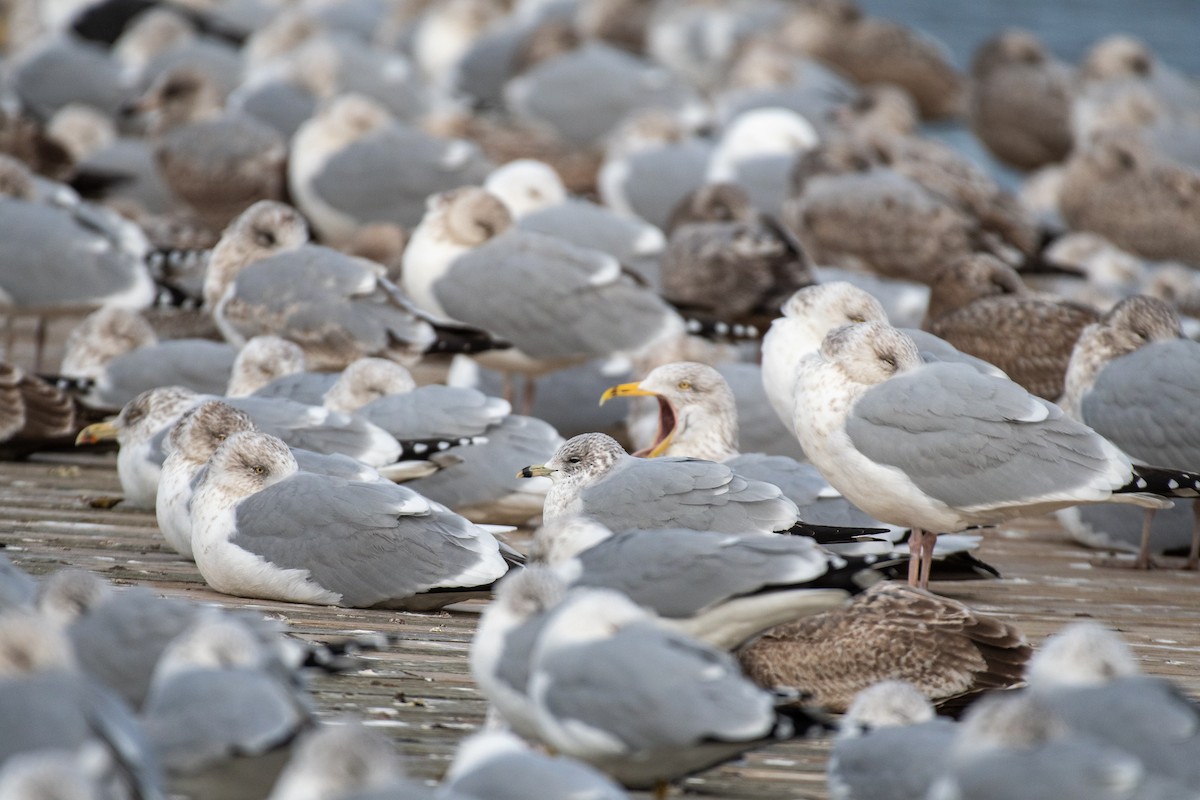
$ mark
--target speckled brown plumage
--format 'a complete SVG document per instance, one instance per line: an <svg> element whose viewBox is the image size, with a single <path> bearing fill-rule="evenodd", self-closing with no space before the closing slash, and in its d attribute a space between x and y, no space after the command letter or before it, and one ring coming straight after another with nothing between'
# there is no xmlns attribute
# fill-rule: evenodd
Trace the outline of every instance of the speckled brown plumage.
<svg viewBox="0 0 1200 800"><path fill-rule="evenodd" d="M1097 310L1078 304L1028 292L1014 270L987 254L976 254L947 265L932 281L930 303L924 327L964 352L995 364L1030 392L1050 400L1056 400L1063 392L1066 371L1075 342L1084 328L1099 318Z"/></svg>
<svg viewBox="0 0 1200 800"><path fill-rule="evenodd" d="M1071 111L1074 78L1070 67L1054 58L1034 35L1026 31L1010 30L1001 33L984 43L976 53L971 68L973 84L970 107L970 124L973 131L995 156L1020 169L1031 170L1064 160L1072 148Z"/></svg>
<svg viewBox="0 0 1200 800"><path fill-rule="evenodd" d="M1015 626L973 611L962 603L901 584L881 582L840 608L772 629L737 654L745 673L762 687L791 686L812 693L814 702L833 711L844 711L857 692L883 679L908 680L936 704L975 693L1010 686L1021 680L1025 663L1033 652Z"/></svg>
<svg viewBox="0 0 1200 800"><path fill-rule="evenodd" d="M814 282L809 259L796 239L770 216L759 213L751 204L744 191L732 184L714 184L699 188L686 197L672 215L668 227L670 237L661 264L662 295L677 307L724 323L754 325L761 331L780 314L780 307L795 291Z"/></svg>
<svg viewBox="0 0 1200 800"><path fill-rule="evenodd" d="M1072 156L1064 172L1059 202L1063 218L1072 229L1100 233L1118 247L1148 259L1180 261L1200 267L1200 171L1182 164L1159 157L1144 143L1132 138L1114 135L1102 137Z"/></svg>
<svg viewBox="0 0 1200 800"><path fill-rule="evenodd" d="M0 362L0 442L4 443L3 451L7 454L23 452L25 445L73 437L79 426L76 403L68 394L49 383L13 365Z"/></svg>

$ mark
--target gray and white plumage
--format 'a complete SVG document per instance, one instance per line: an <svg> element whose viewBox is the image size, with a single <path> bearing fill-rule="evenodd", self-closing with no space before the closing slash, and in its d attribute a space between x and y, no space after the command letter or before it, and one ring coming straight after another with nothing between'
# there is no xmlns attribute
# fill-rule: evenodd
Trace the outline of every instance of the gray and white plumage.
<svg viewBox="0 0 1200 800"><path fill-rule="evenodd" d="M516 116L537 121L549 126L562 138L573 144L583 146L596 144L619 123L634 112L651 107L678 112L695 105L698 99L695 91L660 67L603 43L589 42L576 49L543 62L510 81L503 90L506 107ZM579 85L587 85L593 89L584 99L578 90Z"/></svg>
<svg viewBox="0 0 1200 800"><path fill-rule="evenodd" d="M956 734L956 724L936 716L932 705L913 685L897 680L879 682L858 694L840 723L840 732L834 744L827 767L827 779L830 796L836 800L905 800L924 796L943 768L937 754L950 749Z"/></svg>
<svg viewBox="0 0 1200 800"><path fill-rule="evenodd" d="M802 115L785 108L759 108L745 111L735 118L727 122L714 148L706 174L710 183L734 183L745 190L754 206L766 214L779 215L790 192L790 172L792 165L798 158L818 144L819 136L812 124Z"/></svg>
<svg viewBox="0 0 1200 800"><path fill-rule="evenodd" d="M549 756L538 753L511 733L500 731L485 731L464 739L459 745L443 786L460 794L481 800L523 800L534 796L573 798L579 800L622 800L627 797L624 791L610 779L584 764L562 756Z"/></svg>
<svg viewBox="0 0 1200 800"><path fill-rule="evenodd" d="M160 658L142 713L146 729L162 759L172 791L235 798L262 797L281 770L296 736L311 724L311 712L306 699L267 669L269 655L247 626L229 618L198 621L173 641Z"/></svg>
<svg viewBox="0 0 1200 800"><path fill-rule="evenodd" d="M433 609L482 591L508 570L493 536L405 487L340 479L299 472L295 459L283 443L269 435L246 432L229 437L214 454L192 500L192 536L197 565L210 586L227 594L352 607L386 606Z"/></svg>
<svg viewBox="0 0 1200 800"><path fill-rule="evenodd" d="M327 240L336 243L348 241L356 227L375 221L395 222L410 227L420 222L427 196L459 186L482 182L492 166L474 144L461 140L442 139L398 123L381 106L359 95L349 95L336 100L299 128L293 140L293 157L289 167L289 185L300 209L312 220L314 228Z"/></svg>
<svg viewBox="0 0 1200 800"><path fill-rule="evenodd" d="M744 479L725 465L703 460L675 458L639 459L628 455L613 438L600 434L583 434L568 440L542 468L530 474L550 474L553 484L545 499L544 524L552 524L576 515L589 516L616 532L633 529L686 528L731 533L768 533L790 529L800 519L795 505L774 485Z"/></svg>
<svg viewBox="0 0 1200 800"><path fill-rule="evenodd" d="M107 758L94 748L85 746L76 751L65 749L47 749L10 756L0 768L0 796L14 800L105 800L109 795L101 772L108 767Z"/></svg>
<svg viewBox="0 0 1200 800"><path fill-rule="evenodd" d="M35 615L9 612L0 621L0 718L5 735L0 738L0 762L12 756L50 748L72 750L91 743L98 745L110 763L104 779L115 791L133 793L150 798L162 797L162 777L158 763L135 717L122 701L79 671L65 634Z"/></svg>
<svg viewBox="0 0 1200 800"><path fill-rule="evenodd" d="M922 364L914 341L892 328L873 322L843 327L826 337L820 351L801 360L797 370L796 429L807 454L833 485L864 510L885 521L944 533L978 524L993 524L1023 513L1038 513L1084 502L1128 502L1145 506L1161 506L1163 501L1138 493L1116 494L1136 479L1129 459L1090 429L1064 416L1060 408L1030 395L1015 384L951 363Z"/></svg>
<svg viewBox="0 0 1200 800"><path fill-rule="evenodd" d="M31 110L41 119L48 120L61 108L72 103L81 103L95 107L109 115L115 114L125 99L129 87L121 73L119 64L99 45L65 34L46 37L35 45L23 51L13 65L9 79L23 106Z"/></svg>
<svg viewBox="0 0 1200 800"><path fill-rule="evenodd" d="M225 394L232 397L252 395L272 396L261 391L275 380L297 373L303 373L306 365L303 349L299 345L277 336L264 335L251 338L238 351L233 363ZM273 396L287 396L296 401L321 406L324 390L319 393L306 393L302 396L279 394ZM321 374L332 382L337 376Z"/></svg>
<svg viewBox="0 0 1200 800"><path fill-rule="evenodd" d="M13 564L7 556L0 554L0 612L27 606L33 601L37 588L37 584L24 570Z"/></svg>
<svg viewBox="0 0 1200 800"><path fill-rule="evenodd" d="M781 317L773 321L763 340L762 379L769 401L790 432L793 426L794 370L802 357L818 350L824 337L833 330L843 325L868 321L887 322L887 316L880 302L867 292L846 282L834 281L800 289L781 307ZM945 341L923 331L905 328L904 332L916 341L923 361L946 361L967 363L986 373L1000 376L1004 374L999 368L961 352Z"/></svg>
<svg viewBox="0 0 1200 800"><path fill-rule="evenodd" d="M623 274L619 263L609 255L579 247L557 238L513 228L510 215L500 201L482 189L463 189L433 197L425 217L414 232L404 256L404 283L416 303L426 311L483 327L512 343L514 349L497 355L509 369L540 371L597 357L641 352L682 335L683 321L654 293Z"/></svg>
<svg viewBox="0 0 1200 800"><path fill-rule="evenodd" d="M844 571L846 563L804 537L769 537L712 533L694 530L625 531L617 534L586 518L576 518L536 532L533 550L543 556L569 588L582 587L614 589L700 640L731 651L772 626L842 605L851 591L860 588L854 577Z"/></svg>
<svg viewBox="0 0 1200 800"><path fill-rule="evenodd" d="M713 147L711 142L688 134L677 122L653 114L643 122L636 119L630 125L641 125L651 129L644 135L635 131L627 134L627 143L610 145L597 178L598 189L605 204L620 213L638 217L664 230L673 211L685 195L705 184L707 166Z"/></svg>
<svg viewBox="0 0 1200 800"><path fill-rule="evenodd" d="M541 740L560 752L582 759L634 789L654 786L718 764L754 747L808 732L804 722L798 730L775 710L773 697L744 680L731 656L688 637L661 629L650 614L619 594L605 589L577 590L552 612L533 649L530 685Z"/></svg>
<svg viewBox="0 0 1200 800"><path fill-rule="evenodd" d="M293 749L292 756L269 795L269 800L323 800L330 797L348 797L353 794L384 790L404 791L406 797L409 790L395 746L389 738L356 721L345 720L319 726L305 733Z"/></svg>

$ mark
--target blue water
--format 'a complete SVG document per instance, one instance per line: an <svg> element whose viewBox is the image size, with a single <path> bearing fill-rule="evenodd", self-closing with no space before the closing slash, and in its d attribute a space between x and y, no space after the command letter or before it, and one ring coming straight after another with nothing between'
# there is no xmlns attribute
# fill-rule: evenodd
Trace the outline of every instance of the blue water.
<svg viewBox="0 0 1200 800"><path fill-rule="evenodd" d="M939 39L949 47L958 66L965 68L978 45L999 30L1008 27L1019 27L1034 31L1060 58L1076 63L1093 42L1111 33L1128 33L1145 41L1168 65L1194 75L1200 75L1200 0L858 0L860 7L874 15L897 20L919 28Z"/></svg>

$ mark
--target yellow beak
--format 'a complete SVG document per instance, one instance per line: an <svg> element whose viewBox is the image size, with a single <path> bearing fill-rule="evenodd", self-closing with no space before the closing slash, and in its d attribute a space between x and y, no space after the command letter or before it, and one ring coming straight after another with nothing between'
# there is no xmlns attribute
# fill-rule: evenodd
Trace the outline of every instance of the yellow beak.
<svg viewBox="0 0 1200 800"><path fill-rule="evenodd" d="M617 397L642 396L657 396L654 392L648 391L641 388L639 383L632 382L611 387L602 394L599 403L602 407L608 401Z"/></svg>
<svg viewBox="0 0 1200 800"><path fill-rule="evenodd" d="M78 435L75 441L76 446L94 444L105 441L115 440L118 434L118 430L112 422L105 421L92 424L84 428Z"/></svg>
<svg viewBox="0 0 1200 800"><path fill-rule="evenodd" d="M550 476L555 470L549 469L543 465L533 465L525 467L516 473L516 477L523 478L529 478L541 476Z"/></svg>

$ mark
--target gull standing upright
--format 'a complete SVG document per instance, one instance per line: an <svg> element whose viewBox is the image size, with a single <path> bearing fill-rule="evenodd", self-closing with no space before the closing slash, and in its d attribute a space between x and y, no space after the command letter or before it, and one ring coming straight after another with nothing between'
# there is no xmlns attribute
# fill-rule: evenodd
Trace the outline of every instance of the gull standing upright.
<svg viewBox="0 0 1200 800"><path fill-rule="evenodd" d="M912 551L923 556L910 562L909 582L924 587L928 582L928 566L936 534L997 523L1023 515L1043 513L1082 503L1120 502L1149 507L1168 507L1163 497L1193 497L1200 493L1200 475L1136 466L1117 447L1049 402L1033 396L1011 381L984 375L969 367L951 363L923 363L914 340L888 325L871 322L839 328L827 336L818 352L801 359L796 369L794 425L805 451L831 484L866 512L879 519L913 528Z"/></svg>
<svg viewBox="0 0 1200 800"><path fill-rule="evenodd" d="M1176 469L1200 470L1200 344L1183 336L1177 315L1166 303L1148 296L1133 296L1121 302L1096 323L1087 327L1077 341L1068 367L1064 400L1065 410L1110 440L1137 463ZM1200 503L1193 503L1194 520L1187 569L1200 569ZM1150 567L1150 535L1154 509L1147 509L1136 567Z"/></svg>

